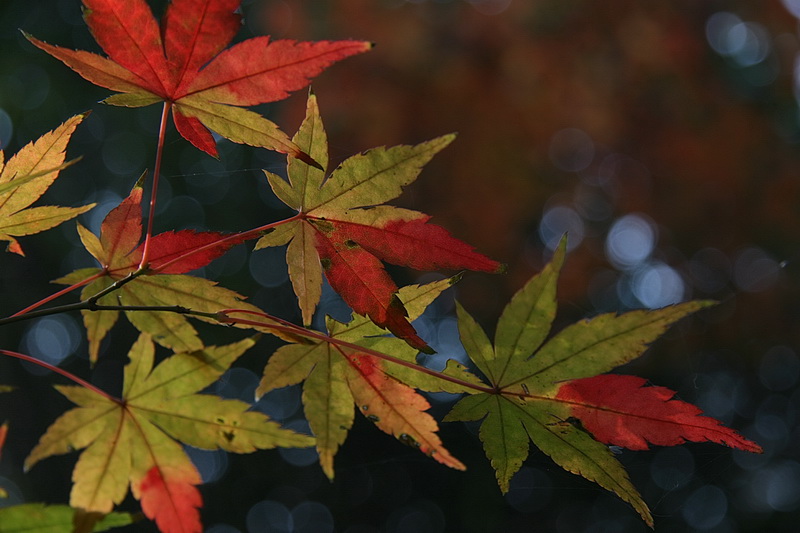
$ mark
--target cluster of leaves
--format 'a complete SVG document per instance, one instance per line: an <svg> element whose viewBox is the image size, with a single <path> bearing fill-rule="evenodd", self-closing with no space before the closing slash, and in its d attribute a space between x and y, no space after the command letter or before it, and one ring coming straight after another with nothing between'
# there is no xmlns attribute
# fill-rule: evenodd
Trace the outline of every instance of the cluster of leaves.
<svg viewBox="0 0 800 533"><path fill-rule="evenodd" d="M658 310L602 315L549 334L556 312L556 285L567 247L563 240L549 265L515 295L498 320L494 345L465 309L457 307L460 337L472 364L450 360L441 372L417 364L418 353L433 351L411 323L459 277L399 288L385 271L383 262L424 270L502 271L503 265L481 254L418 212L385 205L416 179L426 163L453 140L452 134L418 144L373 149L349 158L328 174L328 141L315 95L309 94L304 122L291 140L266 118L239 107L280 99L303 86L330 63L369 49L371 44L357 41L302 43L252 38L223 51L239 28L238 0L173 0L160 26L143 0L84 0L86 22L108 57L51 46L28 35L30 41L94 83L118 92L105 103L135 107L164 101L152 195L155 199L168 110L181 136L206 153L217 154L209 128L229 140L288 153L287 180L268 171L266 176L277 197L298 214L233 235L183 230L152 235L153 204L145 228L142 203L144 178L104 219L99 236L78 224L80 239L99 267L77 270L56 280L67 288L7 318L1 324L66 311L82 311L92 363L99 357L101 344L122 313L141 334L129 351L121 396L117 398L60 369L51 367L78 384L55 388L77 406L57 418L25 460L28 469L49 456L82 450L74 470L69 507L29 504L0 511L0 532L28 530L33 515L40 529L99 531L130 522L136 516L112 511L130 491L162 532L201 532L199 474L181 444L242 454L277 447L316 447L324 474L334 479L334 458L359 412L385 432L447 466L461 470L466 467L444 447L422 390L464 394L444 420L482 420L480 438L503 492L527 456L530 441L562 467L618 494L652 526L652 515L608 445L636 449L706 440L757 453L760 448L661 387L645 386L645 379L605 373L641 355L671 324L711 303L690 302ZM91 208L30 207L60 174L67 141L84 116L76 116L20 151L0 173L0 210L6 214L0 235L13 253L23 253L15 237L48 229ZM257 342L254 336L220 346L207 346L189 318L274 334L287 342L269 357L257 394L302 382L302 402L313 436L286 430L244 402L201 393ZM188 273L223 255L232 245L258 238L256 248L285 245L289 274L305 325L295 325L246 303L244 296ZM328 318L326 333L308 328L321 295L323 275L355 313L347 324ZM45 307L52 299L81 288L79 303ZM172 353L156 365L156 343ZM28 355L0 349L3 355L32 360Z"/></svg>

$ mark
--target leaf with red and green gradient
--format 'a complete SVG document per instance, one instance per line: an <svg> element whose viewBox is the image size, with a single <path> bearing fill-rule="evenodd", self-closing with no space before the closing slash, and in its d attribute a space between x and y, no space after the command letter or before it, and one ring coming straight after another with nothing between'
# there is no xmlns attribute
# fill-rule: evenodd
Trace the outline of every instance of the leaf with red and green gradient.
<svg viewBox="0 0 800 533"><path fill-rule="evenodd" d="M272 123L256 114L232 106L250 106L284 99L292 92L307 86L311 79L335 62L370 49L371 43L353 40L309 42L286 40L270 41L269 37L254 37L227 48L241 26L240 0L174 0L169 3L160 26L145 0L83 0L85 20L96 40L108 57L84 51L75 51L51 45L26 34L32 44L60 60L90 82L122 94L113 95L105 102L114 105L137 107L164 101L172 104L173 119L180 134L199 149L216 156L217 150L209 129L233 141L283 152L313 162Z"/></svg>
<svg viewBox="0 0 800 533"><path fill-rule="evenodd" d="M698 407L674 398L675 391L659 386L645 386L646 380L637 376L607 374L567 382L560 386L556 398L571 404L571 416L579 420L584 428L598 441L634 450L648 450L648 443L663 446L679 445L687 441L700 442L708 441L751 452L762 453L761 446L744 438L735 431L722 425L718 420L703 415Z"/></svg>
<svg viewBox="0 0 800 533"><path fill-rule="evenodd" d="M173 354L154 367L155 347L148 335L142 334L128 353L129 362L124 370L122 399L116 399L99 391L77 386L57 386L58 390L78 406L61 415L48 429L26 460L25 467L30 468L44 458L83 449L74 470L70 506L91 513L108 513L125 498L129 486L134 497L140 500L145 515L155 521L162 533L198 533L202 531L199 513L202 501L196 486L201 482L200 476L180 443L204 449L222 449L236 454L277 447L305 447L313 445L313 438L281 428L264 414L250 410L249 403L198 393L217 380L254 342L251 338L224 346L212 346L191 352Z"/></svg>
<svg viewBox="0 0 800 533"><path fill-rule="evenodd" d="M347 159L327 177L324 170L298 160L289 160L288 180L267 172L268 180L278 198L301 214L301 219L287 223L281 231L266 235L258 241L256 248L286 244L289 272L305 324L310 324L320 297L322 271L332 287L356 313L367 316L380 326L387 329L419 350L431 351L424 340L419 337L408 320L406 310L397 296L398 288L384 269L382 261L421 270L447 269L498 272L503 268L501 264L477 252L469 245L451 236L444 228L430 224L428 215L381 204L399 196L405 187L415 180L427 162L454 139L454 135L446 135L417 145L376 148ZM328 159L327 138L315 96L311 94L308 99L306 116L293 140L299 147L324 167Z"/></svg>
<svg viewBox="0 0 800 533"><path fill-rule="evenodd" d="M85 118L86 114L74 116L55 129L43 135L35 141L27 144L6 162L4 154L0 149L0 222L0 241L8 241L8 251L24 256L24 252L16 238L41 232L50 229L91 209L95 204L78 207L65 207L51 206L29 207L44 194L59 176L60 172L65 166L65 153L66 147L77 126Z"/></svg>
<svg viewBox="0 0 800 533"><path fill-rule="evenodd" d="M711 441L742 450L758 452L760 448L717 421L700 415L700 410L690 404L672 399L674 393L661 387L642 387L644 380L630 376L600 375L639 356L676 321L711 304L703 301L688 302L660 309L605 314L570 325L548 339L556 311L556 283L566 252L566 239L562 239L551 262L516 293L499 318L493 344L478 324L462 307L457 307L460 336L466 353L487 379L482 391L473 389L455 405L445 420L481 421L480 438L503 492L508 491L510 481L526 459L531 442L566 470L584 477L615 493L634 508L649 526L653 525L652 515L622 466L608 450L607 443L642 450L650 443L661 445L675 445L688 441Z"/></svg>
<svg viewBox="0 0 800 533"><path fill-rule="evenodd" d="M410 386L399 381L393 372L389 374L389 366L400 367L413 373L409 367L419 352L397 338L383 337L393 348L398 348L396 360L405 361L410 365L390 364L366 353L357 346L343 346L332 341L336 340L353 344L358 343L371 348L383 331L365 317L356 315L348 325L328 318L329 340L309 337L304 342L282 346L270 357L255 395L259 397L275 389L302 382L305 414L316 439L321 467L330 480L334 478L334 458L353 424L355 413L354 405L381 430L414 447L441 463L456 469L464 469L463 465L444 448L436 432L438 428L436 421L426 412L429 403ZM432 301L453 283L452 278L425 285L414 285L401 288L398 295L409 311L411 319L417 318ZM456 379L468 379L466 370L450 367ZM455 385L451 383L452 392L462 392ZM434 390L443 390L448 387L432 385ZM435 379L431 376L426 384L431 385Z"/></svg>
<svg viewBox="0 0 800 533"><path fill-rule="evenodd" d="M130 194L116 207L109 212L101 224L101 233L99 238L79 225L79 234L84 245L111 277L119 280L137 269L142 256L144 243L139 244L142 239L142 199L143 191L140 180L133 188ZM150 243L150 258L148 266L150 271L167 274L181 274L204 266L222 255L231 247L246 240L234 234L227 235L215 232L199 232L192 230L169 231L153 236Z"/></svg>
<svg viewBox="0 0 800 533"><path fill-rule="evenodd" d="M156 306L174 306L210 314L230 308L246 309L257 313L258 309L245 303L245 297L205 279L181 274L204 266L225 253L229 248L244 241L239 235L181 230L162 233L151 237L149 270L154 273L137 277L99 300L101 305ZM100 264L100 268L81 269L59 279L57 283L74 284L93 279L82 289L81 298L86 300L137 270L143 253L142 232L142 186L137 182L128 197L108 213L101 225L101 233L98 237L79 224L78 231L84 246ZM173 350L184 351L201 349L203 344L194 328L184 315L169 311L138 310L125 313L131 323L141 331L148 333L160 344ZM82 310L89 343L90 361L95 362L99 355L102 341L118 319L119 312L114 310ZM216 323L212 318L197 318Z"/></svg>

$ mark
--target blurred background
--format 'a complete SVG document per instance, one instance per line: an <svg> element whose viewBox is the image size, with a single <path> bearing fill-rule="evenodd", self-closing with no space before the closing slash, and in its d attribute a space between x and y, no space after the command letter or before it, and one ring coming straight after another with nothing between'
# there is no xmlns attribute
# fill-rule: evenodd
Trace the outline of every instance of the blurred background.
<svg viewBox="0 0 800 533"><path fill-rule="evenodd" d="M500 310L516 290L547 261L560 236L568 230L570 251L559 287L560 310L556 327L603 312L658 307L693 298L714 298L721 305L677 325L644 356L620 369L669 388L765 447L760 457L701 443L618 455L655 514L657 532L796 531L800 511L800 454L798 450L800 298L800 121L799 0L668 2L559 0L244 0L241 39L256 35L308 40L355 38L377 42L375 50L332 67L314 82L330 140L332 164L372 146L419 142L455 130L459 139L435 158L396 204L430 213L434 221L510 268L504 276L470 274L415 324L439 354L424 361L439 368L447 357L463 359L452 310L454 296L491 332ZM535 449L503 497L471 424L442 424L444 444L470 467L466 473L448 471L359 419L337 458L336 482L327 482L309 450L268 451L245 457L189 449L204 477L204 524L213 533L298 532L371 533L646 531L646 527L626 504L597 486L564 472ZM40 204L99 205L78 220L96 232L106 212L124 198L141 172L153 166L159 106L133 110L97 105L107 94L28 43L17 28L55 45L99 51L82 21L78 0L4 0L0 6L0 145L9 155L74 114L94 110L72 139L68 154L84 160L66 171ZM221 141L219 162L192 148L169 130L156 231L189 227L227 231L246 230L290 215L271 194L260 169L282 172L285 161L278 155ZM25 501L66 502L76 454L46 460L24 475L20 464L45 429L69 404L49 386L63 380L12 360L0 362L0 382L20 385L20 391L0 396L0 417L10 421L11 433L0 466L0 485L11 494L0 506ZM96 367L89 368L79 315L58 315L0 329L0 346L45 358L112 390L118 383L133 333L126 323L115 328ZM0 254L2 316L9 315L56 290L46 282L93 262L78 241L74 222L20 241L28 257ZM243 294L271 313L300 321L281 249L251 252L252 244L238 247L200 272ZM278 342L265 338L210 392L251 401L263 365ZM305 429L298 387L269 394L255 406L292 428ZM292 134L302 119L306 99L302 91L287 100L255 108ZM321 312L345 319L348 310L326 286ZM401 284L428 281L438 274L391 270ZM431 394L434 414L443 415L455 398ZM150 523L129 530L153 531ZM149 2L161 14L164 2Z"/></svg>

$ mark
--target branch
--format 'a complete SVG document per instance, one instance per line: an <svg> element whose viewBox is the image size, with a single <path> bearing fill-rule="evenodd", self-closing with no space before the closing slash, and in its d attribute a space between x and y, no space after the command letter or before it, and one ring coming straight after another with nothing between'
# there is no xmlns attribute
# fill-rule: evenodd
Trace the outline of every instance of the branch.
<svg viewBox="0 0 800 533"><path fill-rule="evenodd" d="M382 360L403 366L464 387L488 394L497 394L502 392L492 387L478 385L450 376L438 371L368 348L352 343L331 337L323 333L311 330L289 323L284 320L265 313L261 313L245 310L228 309L219 312L217 317L220 322L227 323L253 326L295 335L332 344L340 348L344 348L375 357ZM254 320L241 319L230 317L230 313L239 313L259 316L277 324L270 323Z"/></svg>
<svg viewBox="0 0 800 533"><path fill-rule="evenodd" d="M158 311L169 312L218 320L223 323L219 318L219 313L196 311L179 305L167 306L106 305L98 304L97 300L109 292L111 288L116 289L120 286L114 287L116 283L84 301L59 306L0 319L0 326L12 323L61 313L84 310L91 311ZM122 286L124 281L132 279L134 273L118 281Z"/></svg>
<svg viewBox="0 0 800 533"><path fill-rule="evenodd" d="M161 120L157 145L157 150L153 176L153 180L147 225L141 260L139 266L139 270L146 268L148 263L149 257L150 242L152 235L160 173L166 130L169 114L171 107L171 102L165 101L162 110Z"/></svg>
<svg viewBox="0 0 800 533"><path fill-rule="evenodd" d="M57 373L69 379L75 383L88 389L118 404L123 404L122 400L111 395L101 389L65 370L51 364L28 355L8 350L0 349L0 354L30 362L37 365Z"/></svg>

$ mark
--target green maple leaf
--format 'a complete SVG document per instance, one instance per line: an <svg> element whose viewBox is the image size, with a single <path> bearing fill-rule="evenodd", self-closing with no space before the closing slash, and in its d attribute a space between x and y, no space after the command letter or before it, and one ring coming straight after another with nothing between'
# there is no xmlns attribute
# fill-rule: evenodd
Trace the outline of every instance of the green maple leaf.
<svg viewBox="0 0 800 533"><path fill-rule="evenodd" d="M216 381L240 355L255 343L251 338L233 344L174 354L153 369L155 348L149 336L142 333L128 354L130 362L125 367L122 398L118 400L98 391L78 386L56 386L59 391L78 406L61 415L48 429L25 461L26 470L48 456L84 449L74 469L70 506L92 513L107 513L123 500L130 486L133 496L140 500L145 515L155 520L162 532L198 532L202 531L198 510L202 502L197 486L201 481L199 474L179 443L183 443L205 449L223 449L237 454L276 447L305 447L313 445L313 438L281 428L264 414L249 410L250 404L197 392Z"/></svg>
<svg viewBox="0 0 800 533"><path fill-rule="evenodd" d="M275 174L266 173L271 187L280 200L298 211L298 216L259 240L255 248L288 244L287 259L289 274L305 324L309 324L320 298L323 272L331 285L357 314L364 315L422 351L430 351L426 343L418 336L407 318L407 312L397 294L398 289L384 269L381 261L422 270L452 269L498 272L504 268L501 264L478 253L469 245L452 237L444 228L428 223L429 215L382 204L399 196L404 188L415 180L427 162L454 139L455 135L447 135L412 146L379 147L349 158L327 177L328 151L327 138L315 96L311 94L308 99L306 118L292 141L321 165L319 169L295 158L288 162L288 182Z"/></svg>
<svg viewBox="0 0 800 533"><path fill-rule="evenodd" d="M431 456L442 464L458 469L465 469L444 447L436 434L438 427L434 419L425 412L429 406L428 402L400 379L416 374L423 377L418 380L432 390L465 391L452 382L412 370L405 366L381 360L362 350L372 348L390 349L396 361L412 363L419 352L397 338L375 338L371 335L385 335L385 331L363 316L356 315L351 322L344 324L328 318L329 339L349 343L344 346L316 336L309 336L304 342L282 346L270 357L256 394L260 396L274 389L303 382L303 401L306 417L315 436L322 468L329 478L334 478L333 459L354 421L355 408L385 432ZM453 283L453 278L431 283L400 288L399 295L409 313L409 319L417 318L433 300ZM470 380L479 382L463 368L453 364L448 371L455 381Z"/></svg>
<svg viewBox="0 0 800 533"><path fill-rule="evenodd" d="M8 241L8 250L23 256L23 251L16 238L41 232L50 229L91 209L95 204L72 208L53 206L29 207L44 194L58 177L61 169L65 168L65 149L77 125L84 119L86 115L78 115L69 119L57 128L23 147L5 164L3 151L0 149L0 240Z"/></svg>
<svg viewBox="0 0 800 533"><path fill-rule="evenodd" d="M652 515L622 466L608 449L609 444L635 449L647 448L647 444L672 445L688 441L711 441L746 450L758 452L761 448L710 418L702 416L697 407L672 399L674 393L662 387L642 387L644 380L636 377L602 374L637 357L673 323L691 313L710 305L708 301L694 301L651 311L633 311L621 315L609 313L573 324L547 340L556 312L556 284L567 247L564 239L548 265L513 297L499 319L493 344L472 317L461 306L457 307L460 336L468 355L488 380L482 391L472 390L454 406L444 421L482 421L479 434L502 491L507 492L511 479L527 457L530 441L563 468L601 485L632 505L649 526L653 525Z"/></svg>
<svg viewBox="0 0 800 533"><path fill-rule="evenodd" d="M3 508L0 509L0 533L71 533L76 530L75 524L76 516L81 512L66 505L47 505L40 503L27 503ZM88 531L95 533L135 523L135 517L129 513L114 512L104 516L98 514L96 521Z"/></svg>
<svg viewBox="0 0 800 533"><path fill-rule="evenodd" d="M151 310L129 310L124 313L136 328L151 335L162 346L178 351L200 350L204 346L196 330L184 315L154 308L176 307L203 313L216 313L225 309L234 308L256 312L261 310L244 302L245 296L219 286L215 282L183 273L205 265L241 241L235 235L227 236L214 232L183 231L167 232L152 237L149 271L161 273L136 277L97 301L102 305L147 307ZM142 187L137 184L126 199L108 213L101 226L100 237L78 224L79 235L85 247L99 263L101 267L80 269L54 281L63 284L84 284L80 297L85 300L108 288L138 269L142 254ZM83 310L82 314L89 342L90 361L96 361L102 341L119 318L120 310ZM217 319L193 315L200 320L218 324Z"/></svg>

